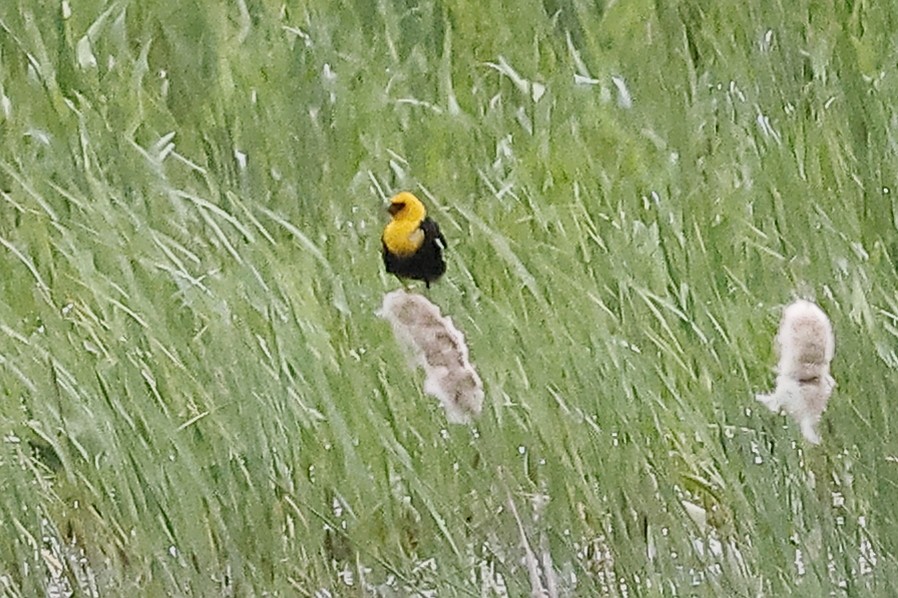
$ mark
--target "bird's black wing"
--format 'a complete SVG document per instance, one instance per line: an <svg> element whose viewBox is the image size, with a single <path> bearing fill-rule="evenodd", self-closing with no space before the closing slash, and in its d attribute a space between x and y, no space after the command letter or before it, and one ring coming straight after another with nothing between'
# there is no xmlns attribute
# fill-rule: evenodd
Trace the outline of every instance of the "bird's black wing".
<svg viewBox="0 0 898 598"><path fill-rule="evenodd" d="M444 249L448 247L448 245L445 238L440 230L439 225L433 220L426 216L421 223L420 228L424 231L426 240L436 240L442 247Z"/></svg>

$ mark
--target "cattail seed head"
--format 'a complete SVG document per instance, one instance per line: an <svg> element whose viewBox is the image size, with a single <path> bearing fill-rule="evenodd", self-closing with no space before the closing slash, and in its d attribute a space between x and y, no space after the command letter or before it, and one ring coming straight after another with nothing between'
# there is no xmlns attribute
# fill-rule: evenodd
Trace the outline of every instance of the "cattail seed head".
<svg viewBox="0 0 898 598"><path fill-rule="evenodd" d="M779 358L777 369L777 386L771 394L759 394L756 398L774 412L784 410L798 423L805 438L811 443L818 444L820 440L817 425L836 384L830 373L830 363L834 356L835 340L830 320L820 307L810 301L797 300L785 308L775 342Z"/></svg>
<svg viewBox="0 0 898 598"><path fill-rule="evenodd" d="M423 296L398 290L387 294L378 315L390 323L397 341L410 355L414 366L421 367L425 372L424 392L439 399L451 423L468 423L481 412L484 393L481 380L468 358L468 349L463 335L454 325L449 317L442 316L439 308Z"/></svg>

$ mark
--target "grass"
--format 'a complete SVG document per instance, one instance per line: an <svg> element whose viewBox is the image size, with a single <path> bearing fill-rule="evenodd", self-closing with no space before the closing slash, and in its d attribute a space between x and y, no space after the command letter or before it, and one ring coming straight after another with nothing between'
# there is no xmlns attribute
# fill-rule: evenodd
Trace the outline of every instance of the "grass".
<svg viewBox="0 0 898 598"><path fill-rule="evenodd" d="M0 7L0 497L0 588L9 596L33 596L67 587L81 595L526 595L538 584L561 595L894 595L898 590L898 442L892 428L893 390L898 383L895 182L896 11L887 3L650 3L456 1L180 3L89 0L42 7L16 0ZM474 427L449 426L375 312L395 281L384 275L379 255L384 197L402 188L422 195L449 239L449 274L428 293L464 332L486 389L485 411ZM824 418L822 448L804 445L796 426L757 407L752 394L772 387L772 340L781 306L798 294L815 297L835 322L837 391ZM706 509L708 525L695 524L682 501Z"/></svg>

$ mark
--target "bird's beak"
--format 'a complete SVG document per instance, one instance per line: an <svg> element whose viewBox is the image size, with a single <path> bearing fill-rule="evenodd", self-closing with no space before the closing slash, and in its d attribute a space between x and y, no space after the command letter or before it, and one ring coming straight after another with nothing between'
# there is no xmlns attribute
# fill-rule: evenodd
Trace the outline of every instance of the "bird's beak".
<svg viewBox="0 0 898 598"><path fill-rule="evenodd" d="M395 215L404 208L404 204L398 203L392 203L387 209L387 210L391 215Z"/></svg>

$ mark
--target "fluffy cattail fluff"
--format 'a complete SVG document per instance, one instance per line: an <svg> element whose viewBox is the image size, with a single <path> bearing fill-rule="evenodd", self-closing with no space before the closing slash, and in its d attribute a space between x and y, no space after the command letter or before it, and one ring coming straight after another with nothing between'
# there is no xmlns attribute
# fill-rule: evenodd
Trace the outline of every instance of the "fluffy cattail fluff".
<svg viewBox="0 0 898 598"><path fill-rule="evenodd" d="M785 308L775 342L779 358L775 391L770 394L759 394L756 398L774 412L783 410L799 424L803 435L810 443L819 444L820 440L817 425L836 384L830 373L830 363L834 355L835 341L830 321L826 314L814 303L799 299Z"/></svg>
<svg viewBox="0 0 898 598"><path fill-rule="evenodd" d="M450 318L442 316L438 307L422 296L399 290L388 293L384 298L383 305L378 314L390 323L397 341L411 353L413 364L423 368L426 375L424 391L440 400L451 423L469 423L472 417L480 414L484 394L481 380L468 359L468 351L463 335L453 324Z"/></svg>

